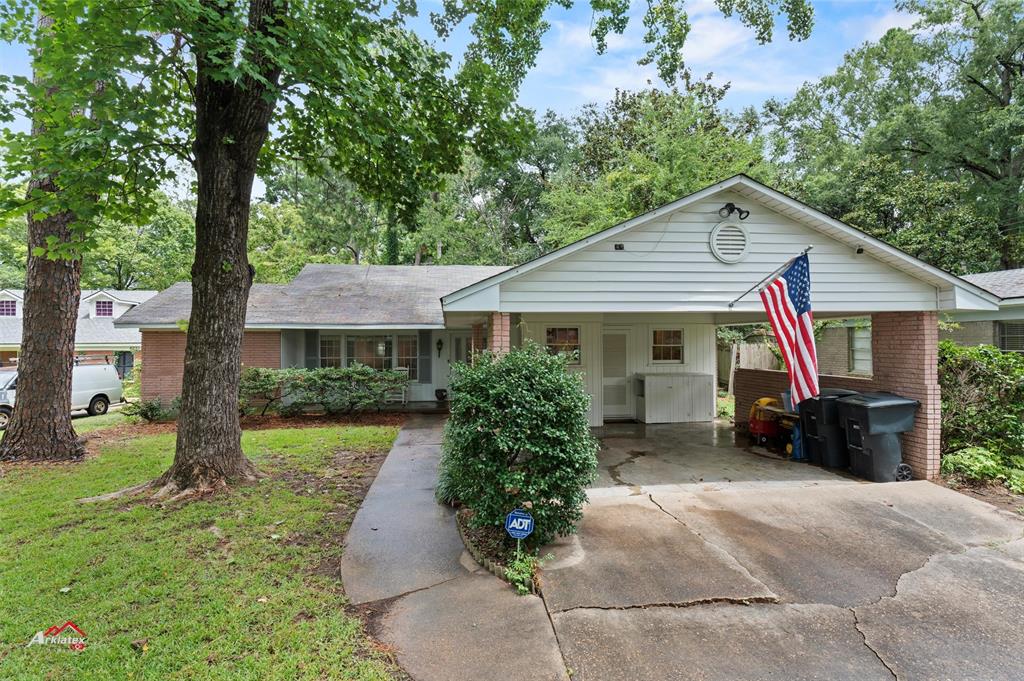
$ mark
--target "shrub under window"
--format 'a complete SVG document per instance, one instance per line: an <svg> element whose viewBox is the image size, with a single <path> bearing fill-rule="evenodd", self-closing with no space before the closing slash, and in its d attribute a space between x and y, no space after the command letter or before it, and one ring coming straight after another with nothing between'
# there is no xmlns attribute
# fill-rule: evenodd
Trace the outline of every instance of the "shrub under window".
<svg viewBox="0 0 1024 681"><path fill-rule="evenodd" d="M585 487L595 479L597 442L591 433L587 416L590 402L580 374L567 371L568 357L551 354L534 344L502 354L480 353L473 365L456 365L449 390L451 415L445 429L439 493L456 498L473 511L471 522L474 526L501 526L507 513L517 508L527 508L535 517L535 532L530 539L533 546L547 543L557 535L573 534L586 500Z"/></svg>

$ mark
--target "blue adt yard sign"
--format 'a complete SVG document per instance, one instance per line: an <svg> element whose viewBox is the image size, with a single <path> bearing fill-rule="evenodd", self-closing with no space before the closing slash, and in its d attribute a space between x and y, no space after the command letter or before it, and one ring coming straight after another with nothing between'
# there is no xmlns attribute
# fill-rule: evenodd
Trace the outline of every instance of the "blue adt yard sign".
<svg viewBox="0 0 1024 681"><path fill-rule="evenodd" d="M534 520L531 514L521 509L517 509L508 514L505 521L505 529L512 538L519 540L526 538L534 531Z"/></svg>

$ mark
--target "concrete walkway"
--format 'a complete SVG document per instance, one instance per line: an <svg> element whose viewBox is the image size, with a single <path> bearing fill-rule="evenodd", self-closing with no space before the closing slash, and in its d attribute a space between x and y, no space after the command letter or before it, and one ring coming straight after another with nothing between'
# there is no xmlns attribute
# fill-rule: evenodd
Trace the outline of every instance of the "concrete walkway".
<svg viewBox="0 0 1024 681"><path fill-rule="evenodd" d="M861 484L838 477L833 482L802 465L788 464L798 474L787 484L783 474L754 461L751 469L725 452L730 478L694 483L688 470L675 485L650 485L643 468L681 467L660 451L638 454L608 477L613 487L592 491L578 533L544 550L554 557L543 569L544 598L516 596L509 587L481 569L464 553L451 512L433 501L442 420L420 417L408 422L374 483L349 533L341 572L349 598L375 614L374 634L395 649L401 665L416 680L559 679L617 681L621 679L792 680L1024 679L1024 518L928 482ZM692 456L711 457L699 447Z"/></svg>
<svg viewBox="0 0 1024 681"><path fill-rule="evenodd" d="M415 415L406 423L356 516L347 536L341 571L346 593L353 604L361 605L374 614L374 635L395 649L400 665L416 681L467 679L549 680L568 681L568 675L543 602L536 596L517 596L508 586L480 568L465 551L456 529L453 510L438 505L433 496L444 417Z"/></svg>

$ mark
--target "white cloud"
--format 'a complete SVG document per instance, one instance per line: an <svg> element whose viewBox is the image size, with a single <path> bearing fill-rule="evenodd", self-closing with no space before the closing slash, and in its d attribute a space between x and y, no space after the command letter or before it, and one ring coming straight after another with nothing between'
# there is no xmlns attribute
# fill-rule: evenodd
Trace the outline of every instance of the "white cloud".
<svg viewBox="0 0 1024 681"><path fill-rule="evenodd" d="M662 85L654 67L638 65L634 63L622 63L605 67L599 63L590 70L586 77L580 79L575 83L567 84L568 89L578 95L582 102L607 102L613 97L616 90L638 90L648 88L653 84Z"/></svg>
<svg viewBox="0 0 1024 681"><path fill-rule="evenodd" d="M909 28L919 19L916 15L894 10L888 10L879 16L865 17L860 21L854 22L850 27L852 31L859 34L859 40L876 42L892 28Z"/></svg>
<svg viewBox="0 0 1024 681"><path fill-rule="evenodd" d="M705 17L692 21L692 27L683 49L683 56L688 64L697 65L713 61L722 56L733 59L752 42L752 33L737 21L721 18Z"/></svg>

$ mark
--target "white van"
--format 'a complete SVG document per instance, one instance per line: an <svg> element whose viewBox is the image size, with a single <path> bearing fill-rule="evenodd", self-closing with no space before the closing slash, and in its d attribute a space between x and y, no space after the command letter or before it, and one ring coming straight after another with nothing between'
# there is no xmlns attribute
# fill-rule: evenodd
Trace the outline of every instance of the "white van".
<svg viewBox="0 0 1024 681"><path fill-rule="evenodd" d="M122 384L115 367L111 365L85 365L73 367L71 403L71 410L87 410L90 415L101 415L108 411L110 404L122 401ZM17 381L17 371L0 369L0 429L6 428L14 407Z"/></svg>

